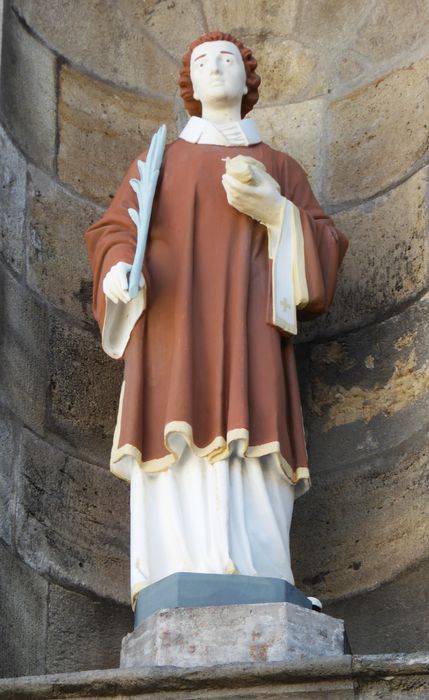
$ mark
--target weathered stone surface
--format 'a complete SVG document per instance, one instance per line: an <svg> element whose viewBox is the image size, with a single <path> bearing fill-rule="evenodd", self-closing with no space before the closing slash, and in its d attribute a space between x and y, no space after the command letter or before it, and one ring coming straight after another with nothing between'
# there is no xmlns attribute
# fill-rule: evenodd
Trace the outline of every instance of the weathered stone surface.
<svg viewBox="0 0 429 700"><path fill-rule="evenodd" d="M23 28L12 12L8 11L4 13L8 28L4 35L1 88L1 99L3 116L8 129L22 148L32 159L48 169L53 169L55 151L56 107L55 85L56 81L55 57Z"/></svg>
<svg viewBox="0 0 429 700"><path fill-rule="evenodd" d="M357 468L342 473L340 466L336 473L314 476L312 492L296 503L292 539L293 569L297 586L309 595L314 595L326 601L333 601L338 597L362 594L363 602L368 591L395 577L400 570L414 565L416 561L426 557L429 544L426 524L429 516L427 474L429 458L427 454L421 455L423 436L419 441L415 452L407 450L408 454L400 459L392 452L371 460ZM404 625L408 622L399 615Z"/></svg>
<svg viewBox="0 0 429 700"><path fill-rule="evenodd" d="M312 49L303 46L295 40L282 38L273 38L269 40L252 36L246 37L239 36L245 45L250 46L258 62L257 72L262 78L260 90L260 97L261 105L276 102L297 102L323 94L327 91L327 80L317 55Z"/></svg>
<svg viewBox="0 0 429 700"><path fill-rule="evenodd" d="M343 46L347 46L353 38L357 28L372 10L367 2L350 4L349 0L329 0L329 10L325 4L311 0L301 0L298 4L298 10L293 28L294 34L306 45L315 46L319 52L327 58L334 58Z"/></svg>
<svg viewBox="0 0 429 700"><path fill-rule="evenodd" d="M429 561L424 560L410 568L401 572L391 581L363 594L326 606L325 613L344 618L347 632L353 653L371 654L399 652L411 652L429 648L429 629L427 623L427 616Z"/></svg>
<svg viewBox="0 0 429 700"><path fill-rule="evenodd" d="M296 700L323 698L330 700L345 700L393 697L389 690L395 688L395 699L425 698L429 689L428 654L422 653L410 655L404 654L353 657L349 656L317 658L303 661L208 666L197 669L162 668L116 669L25 678L0 680L0 699L5 700L48 700L59 697L80 700L87 698L161 698L173 697L179 700L194 700L206 698L235 698L239 700L250 700L256 698L289 698Z"/></svg>
<svg viewBox="0 0 429 700"><path fill-rule="evenodd" d="M60 587L51 583L49 587L49 599L48 614L49 624L47 633L46 666L48 673L67 672L82 670L114 668L119 666L120 645L123 636L129 632L133 624L131 607L127 605L118 605L101 599L89 597Z"/></svg>
<svg viewBox="0 0 429 700"><path fill-rule="evenodd" d="M346 82L356 80L360 78L364 79L367 63L363 57L351 48L341 53L340 57L335 63L335 67L340 80Z"/></svg>
<svg viewBox="0 0 429 700"><path fill-rule="evenodd" d="M262 107L254 109L254 117L261 132L263 140L274 148L287 153L299 161L306 172L317 195L320 190L320 180L317 169L320 164L319 150L321 125L323 118L324 103L322 98L307 102L267 108Z"/></svg>
<svg viewBox="0 0 429 700"><path fill-rule="evenodd" d="M212 664L286 661L292 659L302 659L309 656L335 656L344 652L344 627L342 621L290 603L265 603L250 605L227 605L207 607L181 608L162 610L154 614L144 621L123 640L121 652L121 668L139 667L143 665L160 666L192 667Z"/></svg>
<svg viewBox="0 0 429 700"><path fill-rule="evenodd" d="M10 415L2 408L0 408L0 539L10 545L12 540L12 533L14 514L14 465L18 455L18 428Z"/></svg>
<svg viewBox="0 0 429 700"><path fill-rule="evenodd" d="M39 674L46 673L45 658L46 643L45 635L47 616L47 608L46 604L48 584L42 577L20 562L10 550L0 543L0 607L1 629L0 660L0 677Z"/></svg>
<svg viewBox="0 0 429 700"><path fill-rule="evenodd" d="M36 168L30 166L29 173L31 179L29 189L31 195L29 217L29 223L31 232L28 255L28 284L52 304L68 312L79 320L92 321L91 302L91 273L83 236L84 231L101 216L102 210L71 194Z"/></svg>
<svg viewBox="0 0 429 700"><path fill-rule="evenodd" d="M427 295L401 313L379 324L327 343L314 346L311 353L310 380L311 397L309 421L311 451L320 471L330 468L323 454L330 454L330 465L346 465L395 447L427 424L425 408L429 386L429 353L427 327L429 296ZM319 436L318 446L311 441Z"/></svg>
<svg viewBox="0 0 429 700"><path fill-rule="evenodd" d="M59 121L60 137L58 161L58 170L60 178L86 197L104 204L109 203L132 161L148 146L150 139L161 123L167 123L170 139L174 134L172 102L139 97L130 93L116 89L86 76L64 65L61 72L61 94L59 106Z"/></svg>
<svg viewBox="0 0 429 700"><path fill-rule="evenodd" d="M0 267L0 280L2 304L0 306L0 322L2 330L0 349L0 400L27 425L38 432L43 434L45 414L45 402L47 382L46 365L48 336L47 331L47 316L45 308L34 298L26 288L20 285L4 267Z"/></svg>
<svg viewBox="0 0 429 700"><path fill-rule="evenodd" d="M135 31L146 31L158 45L169 52L179 62L188 45L195 39L207 31L200 4L192 0L182 0L178 3L167 0L146 0L144 4L137 0L125 0L121 6L124 17L132 18L132 23ZM177 69L175 69L173 90L177 87L178 73ZM152 66L157 64L153 61Z"/></svg>
<svg viewBox="0 0 429 700"><path fill-rule="evenodd" d="M428 518L427 437L429 394L429 374L427 324L429 298L426 297L399 315L377 325L313 348L308 362L304 367L309 385L303 382L310 463L312 467L313 488L310 494L297 502L294 520L295 583L307 592L326 599L362 592L391 579L400 571L426 556L429 544L426 523Z"/></svg>
<svg viewBox="0 0 429 700"><path fill-rule="evenodd" d="M295 0L286 0L281 3L270 2L266 3L254 2L250 0L242 0L238 2L231 2L227 0L219 0L215 4L210 0L203 0L203 7L207 19L209 31L227 31L238 37L252 35L273 35L287 36L292 33L293 24L299 2Z"/></svg>
<svg viewBox="0 0 429 700"><path fill-rule="evenodd" d="M25 160L13 145L4 130L0 126L0 150L1 154L0 169L0 246L1 254L6 262L17 272L22 274L25 269L25 240L24 229L26 194L26 169Z"/></svg>
<svg viewBox="0 0 429 700"><path fill-rule="evenodd" d="M14 0L13 5L33 30L50 46L77 66L83 66L103 79L122 85L138 89L145 88L155 92L172 95L176 88L178 76L177 66L163 49L163 36L156 36L160 45L153 42L146 32L146 27L157 26L155 16L162 25L162 16L167 14L163 21L177 22L174 34L170 31L176 38L187 23L191 26L198 26L187 6L182 13L167 7L170 3L162 1L158 10L156 2L142 3L137 0L125 0L119 3L114 0L105 0L89 3L85 0L43 0L36 3L31 0ZM169 17L174 13L174 19Z"/></svg>
<svg viewBox="0 0 429 700"><path fill-rule="evenodd" d="M17 485L17 547L21 557L32 566L52 578L93 592L101 596L125 603L129 601L128 582L128 486L100 467L85 463L71 457L24 430L19 478Z"/></svg>
<svg viewBox="0 0 429 700"><path fill-rule="evenodd" d="M429 86L427 80L429 68L429 59L425 58L409 66L390 73L330 104L329 115L327 166L327 197L335 203L369 197L383 190L406 175L418 160L426 154L429 135L429 124L427 117L429 106Z"/></svg>
<svg viewBox="0 0 429 700"><path fill-rule="evenodd" d="M373 320L423 290L427 284L428 268L428 231L427 186L428 168L424 168L404 183L388 193L357 207L334 215L335 224L348 237L350 245L338 278L338 285L333 305L328 313L319 320L301 325L300 340L308 340L318 335L325 335L359 326L364 321Z"/></svg>
<svg viewBox="0 0 429 700"><path fill-rule="evenodd" d="M426 0L416 0L408 7L400 0L377 0L376 4L368 14L366 20L359 29L353 43L354 49L377 62L385 61L402 53L404 49L411 50L420 44L427 44L427 38L429 30L429 6Z"/></svg>
<svg viewBox="0 0 429 700"><path fill-rule="evenodd" d="M111 446L116 419L123 368L122 363L111 359L102 351L100 336L69 325L58 318L52 318L50 326L49 349L49 381L47 425L49 429L65 438L77 451L80 457L107 466L109 462Z"/></svg>

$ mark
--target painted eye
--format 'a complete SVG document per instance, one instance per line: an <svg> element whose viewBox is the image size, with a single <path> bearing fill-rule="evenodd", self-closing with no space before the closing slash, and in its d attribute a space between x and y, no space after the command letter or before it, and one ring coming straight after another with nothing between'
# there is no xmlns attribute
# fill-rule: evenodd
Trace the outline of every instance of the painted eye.
<svg viewBox="0 0 429 700"><path fill-rule="evenodd" d="M204 67L204 63L202 61L199 65L200 67Z"/></svg>
<svg viewBox="0 0 429 700"><path fill-rule="evenodd" d="M230 63L231 62L229 58L226 58L226 63Z"/></svg>

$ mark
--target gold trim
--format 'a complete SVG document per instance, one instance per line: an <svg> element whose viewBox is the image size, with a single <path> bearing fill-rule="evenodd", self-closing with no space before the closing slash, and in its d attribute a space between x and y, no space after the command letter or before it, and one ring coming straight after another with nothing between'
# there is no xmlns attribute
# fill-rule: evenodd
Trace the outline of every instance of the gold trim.
<svg viewBox="0 0 429 700"><path fill-rule="evenodd" d="M127 444L118 447L119 431L125 382L122 387L117 423L112 450L110 469L117 477L130 482L129 465L120 465L124 457L132 457L146 473L155 474L165 471L177 461L177 455L169 443L169 437L174 433L179 433L183 436L191 450L197 457L205 458L211 463L227 459L231 454L231 443L236 440L243 440L244 444L243 456L249 458L258 458L272 454L278 456L279 472L293 485L302 480L309 480L310 477L308 467L299 467L294 471L285 458L281 455L279 442L275 441L253 446L249 446L249 431L244 428L239 428L228 431L226 439L222 436L218 436L207 445L199 448L193 441L192 425L184 421L172 421L165 426L164 433L164 444L169 453L160 458L143 461L141 451L133 445Z"/></svg>

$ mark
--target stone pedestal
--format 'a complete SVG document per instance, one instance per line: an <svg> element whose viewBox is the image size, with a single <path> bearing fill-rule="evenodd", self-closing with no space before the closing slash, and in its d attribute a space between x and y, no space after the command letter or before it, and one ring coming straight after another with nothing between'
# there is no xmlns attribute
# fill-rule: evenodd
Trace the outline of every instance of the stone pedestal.
<svg viewBox="0 0 429 700"><path fill-rule="evenodd" d="M344 621L289 603L264 603L251 605L220 605L203 607L166 609L159 611L144 621L130 634L123 639L121 654L121 668L148 666L161 666L192 667L232 663L271 662L327 656L337 656L344 653Z"/></svg>

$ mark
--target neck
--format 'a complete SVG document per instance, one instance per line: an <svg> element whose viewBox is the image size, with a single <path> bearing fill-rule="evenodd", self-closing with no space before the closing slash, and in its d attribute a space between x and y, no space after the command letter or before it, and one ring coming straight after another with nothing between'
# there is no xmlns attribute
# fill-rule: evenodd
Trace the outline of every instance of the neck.
<svg viewBox="0 0 429 700"><path fill-rule="evenodd" d="M215 107L207 105L203 105L202 112L202 118L203 118L215 124L218 124L241 121L241 100L240 104L226 105L219 107Z"/></svg>

